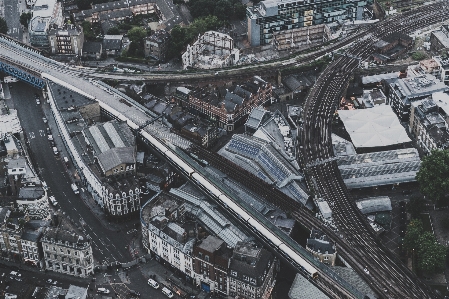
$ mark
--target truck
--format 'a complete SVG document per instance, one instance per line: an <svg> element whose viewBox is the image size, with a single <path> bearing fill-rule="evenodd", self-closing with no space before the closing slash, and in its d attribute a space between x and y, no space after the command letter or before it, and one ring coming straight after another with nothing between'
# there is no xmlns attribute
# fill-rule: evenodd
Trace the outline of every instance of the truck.
<svg viewBox="0 0 449 299"><path fill-rule="evenodd" d="M71 186L72 189L75 194L79 194L79 190L76 184L74 183L72 183Z"/></svg>

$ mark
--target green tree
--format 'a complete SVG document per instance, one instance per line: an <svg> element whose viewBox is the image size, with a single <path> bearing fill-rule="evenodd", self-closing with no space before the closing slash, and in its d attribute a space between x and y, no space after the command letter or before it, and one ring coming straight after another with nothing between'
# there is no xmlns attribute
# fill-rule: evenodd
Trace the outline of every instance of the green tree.
<svg viewBox="0 0 449 299"><path fill-rule="evenodd" d="M416 52L412 54L412 59L420 61L418 60L422 60L426 58L428 56L424 53L422 52Z"/></svg>
<svg viewBox="0 0 449 299"><path fill-rule="evenodd" d="M444 245L439 244L434 235L429 232L424 232L421 220L414 219L409 223L403 243L405 248L416 253L417 269L427 275L431 275L440 272L445 269L446 253L446 249Z"/></svg>
<svg viewBox="0 0 449 299"><path fill-rule="evenodd" d="M31 20L31 12L27 12L29 13L22 13L20 17L20 22L23 26L27 28L30 20Z"/></svg>
<svg viewBox="0 0 449 299"><path fill-rule="evenodd" d="M412 197L411 196L410 201L407 205L407 210L411 215L412 218L418 218L420 214L424 211L425 206L425 202L423 198L421 197Z"/></svg>
<svg viewBox="0 0 449 299"><path fill-rule="evenodd" d="M131 29L130 29L127 34L130 41L133 42L141 42L147 35L147 31L142 27L135 27Z"/></svg>
<svg viewBox="0 0 449 299"><path fill-rule="evenodd" d="M418 249L419 247L419 237L422 235L423 231L423 226L422 221L417 219L412 219L407 227L407 229L406 234L403 241L403 244L406 249L411 250Z"/></svg>
<svg viewBox="0 0 449 299"><path fill-rule="evenodd" d="M1 17L0 18L0 33L7 34L8 30L8 27L5 19Z"/></svg>
<svg viewBox="0 0 449 299"><path fill-rule="evenodd" d="M94 31L92 30L92 26L90 22L88 21L83 21L82 24L84 36L87 41L94 41L96 38Z"/></svg>
<svg viewBox="0 0 449 299"><path fill-rule="evenodd" d="M430 155L423 158L420 169L417 174L416 178L419 183L421 192L427 196L431 199L436 201L445 199L446 195L449 191L449 150L434 150Z"/></svg>
<svg viewBox="0 0 449 299"><path fill-rule="evenodd" d="M420 245L418 251L418 260L417 266L419 270L428 275L432 275L440 272L445 269L446 253L446 247L438 243L434 235L428 232L425 232L420 236L419 241Z"/></svg>
<svg viewBox="0 0 449 299"><path fill-rule="evenodd" d="M107 34L110 35L116 35L120 34L120 32L118 28L116 27L112 27L108 29Z"/></svg>

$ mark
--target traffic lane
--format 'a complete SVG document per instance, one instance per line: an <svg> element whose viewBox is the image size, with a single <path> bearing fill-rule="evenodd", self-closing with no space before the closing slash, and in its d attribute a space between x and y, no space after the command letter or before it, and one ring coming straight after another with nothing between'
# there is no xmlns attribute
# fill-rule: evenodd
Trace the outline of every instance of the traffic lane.
<svg viewBox="0 0 449 299"><path fill-rule="evenodd" d="M20 41L22 40L22 28L20 22L20 17L21 11L20 7L21 3L18 2L20 1L12 0L4 0L5 15L4 17L7 23L8 27L8 35L12 36Z"/></svg>
<svg viewBox="0 0 449 299"><path fill-rule="evenodd" d="M160 286L159 289L155 289L148 285L148 279L145 278L140 267L134 267L128 270L128 275L130 282L131 280L130 288L141 293L141 298L163 299L168 297L161 292L162 286ZM174 298L176 299L176 294Z"/></svg>
<svg viewBox="0 0 449 299"><path fill-rule="evenodd" d="M43 113L40 106L36 104L31 87L23 86L25 84L17 83L21 87L14 89L12 96L16 99L20 99L20 103L15 104L25 132L28 138L32 159L36 162L38 171L43 179L47 182L48 187L50 187L49 194L54 195L59 204L61 210L72 219L77 222L84 214L83 221L91 210L85 211L82 210L83 205L78 204L81 200L78 196L73 193L70 187L71 182L60 160L60 157L55 157L48 141L48 137L45 133L45 126L42 120ZM103 235L103 232L98 234L86 227L86 232L92 239L93 244L94 256L97 260L102 261L107 259L116 260L111 251L102 248L105 241L98 237L98 235ZM45 134L39 134L42 130ZM51 130L56 133L55 129Z"/></svg>
<svg viewBox="0 0 449 299"><path fill-rule="evenodd" d="M70 187L70 180L61 161L56 159L51 148L46 135L42 136L41 131L46 132L46 125L42 122L43 113L40 106L35 104L34 93L38 91L25 83L20 82L14 84L11 90L13 99L23 128L28 138L33 157L37 164L37 168L45 181L50 188L49 193L54 195L62 210L72 219L76 221L82 220L85 223L84 228L87 234L92 238L93 242L94 256L100 262L104 260L111 262L116 260L122 262L128 261L132 259L128 251L128 244L131 238L124 232L114 232L104 228L97 218L95 218L89 208L84 204L79 196L74 194ZM57 129L52 127L52 130L56 135Z"/></svg>

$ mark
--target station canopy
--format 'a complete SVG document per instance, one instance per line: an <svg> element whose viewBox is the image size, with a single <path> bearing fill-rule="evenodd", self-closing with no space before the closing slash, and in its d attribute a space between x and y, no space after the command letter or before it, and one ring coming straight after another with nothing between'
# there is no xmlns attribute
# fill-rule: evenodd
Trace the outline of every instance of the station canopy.
<svg viewBox="0 0 449 299"><path fill-rule="evenodd" d="M339 110L338 112L341 120L342 120L346 130L349 134L353 143L356 148L361 148L380 147L406 143L411 141L406 132L404 127L400 123L396 115L388 104L367 109L349 110Z"/></svg>

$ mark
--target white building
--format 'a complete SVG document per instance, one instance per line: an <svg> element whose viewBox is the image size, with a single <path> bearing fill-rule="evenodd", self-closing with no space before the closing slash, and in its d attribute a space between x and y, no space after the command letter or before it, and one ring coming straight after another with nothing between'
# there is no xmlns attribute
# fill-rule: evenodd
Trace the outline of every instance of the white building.
<svg viewBox="0 0 449 299"><path fill-rule="evenodd" d="M49 213L50 211L48 200L47 192L41 187L37 186L31 187L24 187L20 188L19 193L19 197L16 201L19 210L24 212L26 217L28 217L31 219L48 219L50 215Z"/></svg>
<svg viewBox="0 0 449 299"><path fill-rule="evenodd" d="M207 31L202 36L198 36L198 39L191 45L187 45L186 51L182 55L183 68L185 69L189 67L204 69L209 69L220 68L232 65L239 60L239 50L234 47L234 41L229 35L214 31Z"/></svg>
<svg viewBox="0 0 449 299"><path fill-rule="evenodd" d="M85 277L93 273L94 262L91 244L91 240L86 237L76 233L63 221L55 228L49 228L45 231L41 240L43 250L46 269L57 272L81 277Z"/></svg>
<svg viewBox="0 0 449 299"><path fill-rule="evenodd" d="M54 0L37 0L34 5L32 12L32 16L29 25L29 29L30 41L31 45L39 47L49 47L48 30L53 26L60 27L63 25L62 6L60 1Z"/></svg>

